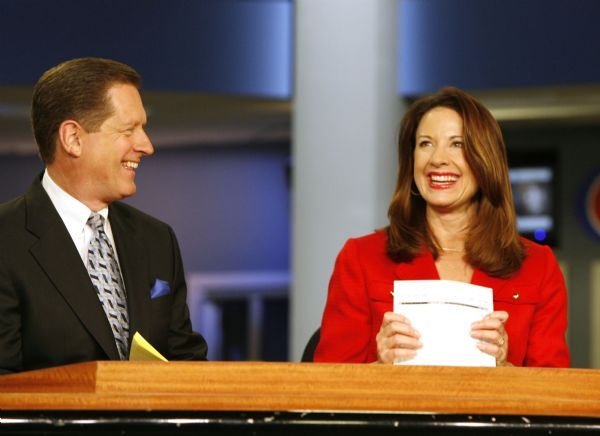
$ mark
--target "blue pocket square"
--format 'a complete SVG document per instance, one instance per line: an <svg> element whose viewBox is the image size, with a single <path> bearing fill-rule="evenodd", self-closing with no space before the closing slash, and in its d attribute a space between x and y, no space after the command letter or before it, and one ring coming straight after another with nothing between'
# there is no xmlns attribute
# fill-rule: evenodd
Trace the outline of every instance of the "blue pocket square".
<svg viewBox="0 0 600 436"><path fill-rule="evenodd" d="M152 299L164 296L170 294L171 290L169 283L166 281L156 278L153 286L150 291L150 298Z"/></svg>

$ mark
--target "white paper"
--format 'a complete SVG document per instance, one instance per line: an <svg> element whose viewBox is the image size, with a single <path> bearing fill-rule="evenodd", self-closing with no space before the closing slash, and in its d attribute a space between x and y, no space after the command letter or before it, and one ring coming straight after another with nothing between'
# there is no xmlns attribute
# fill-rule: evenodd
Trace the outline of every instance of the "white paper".
<svg viewBox="0 0 600 436"><path fill-rule="evenodd" d="M422 348L418 349L416 357L398 360L395 364L410 365L484 366L495 366L495 358L479 350L476 345L478 341L470 336L471 324L482 319L493 310L493 294L490 288L460 282L444 280L426 280L408 281L396 280L394 284L394 312L399 313L408 318L413 326L421 335Z"/></svg>

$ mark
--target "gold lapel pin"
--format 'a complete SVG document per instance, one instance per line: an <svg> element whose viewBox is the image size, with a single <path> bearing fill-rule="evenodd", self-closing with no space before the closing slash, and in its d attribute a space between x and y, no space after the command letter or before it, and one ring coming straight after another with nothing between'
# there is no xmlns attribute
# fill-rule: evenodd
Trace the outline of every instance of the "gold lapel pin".
<svg viewBox="0 0 600 436"><path fill-rule="evenodd" d="M513 299L516 300L518 300L520 296L520 294L518 293L514 293L513 295Z"/></svg>

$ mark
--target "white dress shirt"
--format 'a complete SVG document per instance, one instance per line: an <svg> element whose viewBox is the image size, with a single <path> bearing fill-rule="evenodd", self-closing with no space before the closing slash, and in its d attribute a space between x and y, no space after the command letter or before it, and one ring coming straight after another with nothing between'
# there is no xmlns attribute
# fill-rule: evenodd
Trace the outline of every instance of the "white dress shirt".
<svg viewBox="0 0 600 436"><path fill-rule="evenodd" d="M54 182L46 169L42 179L42 185L59 214L69 233L79 253L84 265L87 265L87 259L88 247L94 231L87 224L87 219L94 212L81 202L67 193ZM115 252L115 256L118 262L114 240L108 216L108 208L104 208L96 212L104 217L104 230Z"/></svg>

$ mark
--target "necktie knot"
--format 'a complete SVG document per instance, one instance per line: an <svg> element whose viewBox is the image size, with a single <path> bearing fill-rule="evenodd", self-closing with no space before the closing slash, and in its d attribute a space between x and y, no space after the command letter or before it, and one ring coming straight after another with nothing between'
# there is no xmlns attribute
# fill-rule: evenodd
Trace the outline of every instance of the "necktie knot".
<svg viewBox="0 0 600 436"><path fill-rule="evenodd" d="M87 225L88 225L95 231L99 231L103 230L104 222L104 218L101 214L97 213L92 213L89 217L87 221Z"/></svg>

